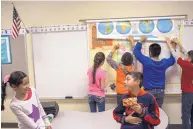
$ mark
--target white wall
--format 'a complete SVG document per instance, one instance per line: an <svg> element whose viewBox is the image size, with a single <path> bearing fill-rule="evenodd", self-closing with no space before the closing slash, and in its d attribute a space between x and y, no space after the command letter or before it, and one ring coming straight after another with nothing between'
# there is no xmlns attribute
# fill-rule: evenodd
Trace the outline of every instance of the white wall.
<svg viewBox="0 0 193 129"><path fill-rule="evenodd" d="M131 17L156 16L167 15L173 15L188 14L189 18L193 18L192 8L193 6L193 2L183 2L179 1L175 2L146 2L148 1L142 2L68 2L62 1L58 2L50 1L48 2L14 2L21 17L26 26L37 26L50 25L71 24L75 24L79 22L79 19L106 18ZM2 28L10 28L12 23L12 6L11 2L2 2Z"/></svg>
<svg viewBox="0 0 193 129"><path fill-rule="evenodd" d="M133 17L154 16L176 15L187 14L189 18L193 19L192 7L193 9L193 2L145 2L147 1L141 2L63 2L57 2L51 1L49 2L15 2L18 11L26 27L35 26L59 25L66 24L77 24L79 21L79 19L105 18ZM171 124L181 124L181 107L180 98L175 96L170 97L166 97L163 108L167 113L169 115ZM88 105L86 100L74 100L70 102L68 101L59 101L60 106L60 110L70 109L74 110L89 111ZM2 23L1 28L10 28L12 23L12 6L11 2L2 2L2 15L1 19ZM32 51L31 46L31 42L29 41L27 45L28 65L29 63L28 70L30 75L30 79L33 80L33 65L31 51ZM2 115L2 122L11 122L15 121L15 118L8 108ZM115 100L107 101L107 108L109 109L115 107ZM10 101L11 100L6 100L7 107ZM32 85L35 82L31 82Z"/></svg>

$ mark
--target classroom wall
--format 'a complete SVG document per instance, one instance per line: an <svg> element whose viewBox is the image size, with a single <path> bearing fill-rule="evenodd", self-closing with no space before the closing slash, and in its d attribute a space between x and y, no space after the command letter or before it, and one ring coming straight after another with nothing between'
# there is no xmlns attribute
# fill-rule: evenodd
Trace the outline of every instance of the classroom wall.
<svg viewBox="0 0 193 129"><path fill-rule="evenodd" d="M79 19L105 18L111 18L116 17L114 18L125 17L137 17L150 16L173 15L188 14L188 18L193 18L192 8L193 6L193 2L184 2L180 1L174 2L146 2L148 1L142 2L67 2L63 1L57 2L52 1L46 2L32 2L14 2L21 17L26 26L36 26L53 25L70 24L74 24L79 23ZM11 2L2 2L2 28L10 28L12 23L12 6Z"/></svg>
<svg viewBox="0 0 193 129"><path fill-rule="evenodd" d="M18 11L26 27L43 26L54 25L71 24L75 24L79 23L79 19L105 18L133 17L154 16L176 15L187 14L189 18L193 19L192 7L193 9L193 2L178 2L180 1L174 2L141 2L63 2L65 1L57 2L51 1L49 2L15 2ZM181 105L179 96L167 96L164 103L163 108L166 112L170 118L170 124L181 124ZM86 100L74 100L70 102L68 101L62 100L58 101L60 106L60 110L70 109L72 110L89 111L88 105ZM10 28L12 23L12 6L11 2L2 2L2 23L1 28ZM29 36L27 46L28 66L28 70L32 81L33 79L33 71L32 52L30 38ZM15 118L8 108L2 115L2 122L11 122L15 121ZM115 99L108 99L107 105L107 109L113 108L115 105ZM11 100L7 100L6 103L7 107L10 101ZM31 84L34 84L33 80Z"/></svg>
<svg viewBox="0 0 193 129"><path fill-rule="evenodd" d="M2 77L4 77L4 76L12 73L12 72L17 70L22 71L26 73L28 73L27 66L27 59L26 54L27 56L26 49L26 39L24 35L20 35L19 37L14 40L10 37L10 43L11 53L12 63L10 64L3 64L2 67ZM8 86L6 93L7 91L7 98L8 98L12 97L13 93L13 90Z"/></svg>

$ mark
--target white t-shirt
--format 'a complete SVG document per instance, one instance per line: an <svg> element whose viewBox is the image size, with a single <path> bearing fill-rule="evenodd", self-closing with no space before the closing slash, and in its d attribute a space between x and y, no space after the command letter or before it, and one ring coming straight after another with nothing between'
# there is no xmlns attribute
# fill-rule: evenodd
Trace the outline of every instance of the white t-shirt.
<svg viewBox="0 0 193 129"><path fill-rule="evenodd" d="M41 104L34 88L30 88L32 94L30 99L23 101L19 100L15 97L14 96L10 104L10 107L13 113L16 115L18 122L19 129L45 129L45 126L50 126L50 123L47 117Z"/></svg>

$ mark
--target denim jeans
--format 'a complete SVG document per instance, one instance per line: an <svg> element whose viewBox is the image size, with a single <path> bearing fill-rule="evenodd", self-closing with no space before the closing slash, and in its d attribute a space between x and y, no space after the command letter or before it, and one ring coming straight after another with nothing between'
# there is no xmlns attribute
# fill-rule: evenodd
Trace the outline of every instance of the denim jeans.
<svg viewBox="0 0 193 129"><path fill-rule="evenodd" d="M117 94L117 105L118 105L124 95L125 94Z"/></svg>
<svg viewBox="0 0 193 129"><path fill-rule="evenodd" d="M182 128L185 129L193 129L193 93L186 92L182 92Z"/></svg>
<svg viewBox="0 0 193 129"><path fill-rule="evenodd" d="M88 96L88 100L90 108L90 111L93 112L97 112L97 105L98 107L98 112L106 111L105 110L105 97L103 97L92 95L89 94Z"/></svg>
<svg viewBox="0 0 193 129"><path fill-rule="evenodd" d="M164 100L164 89L153 89L149 90L145 90L150 93L155 97L159 107L162 108L162 107Z"/></svg>
<svg viewBox="0 0 193 129"><path fill-rule="evenodd" d="M191 123L191 129L193 129L193 106L192 104L191 115L191 119L190 117Z"/></svg>

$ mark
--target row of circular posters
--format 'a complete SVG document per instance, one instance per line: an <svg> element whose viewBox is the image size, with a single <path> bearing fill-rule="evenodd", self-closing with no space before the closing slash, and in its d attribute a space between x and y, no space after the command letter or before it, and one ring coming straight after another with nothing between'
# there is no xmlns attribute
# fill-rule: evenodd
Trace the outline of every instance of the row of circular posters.
<svg viewBox="0 0 193 129"><path fill-rule="evenodd" d="M138 27L141 32L145 34L151 33L155 28L156 27L159 32L163 33L167 33L171 31L173 27L173 23L172 20L168 19L161 19L156 22L158 23L154 23L154 21L152 20L147 20L139 21L139 23ZM130 21L126 21L128 22L116 22L116 24L114 28L114 24L111 22L103 22L102 24L102 22L98 24L98 30L101 34L106 35L108 35L112 33L115 28L116 30L117 32L121 34L126 34L130 33L131 29L131 25L132 26Z"/></svg>

